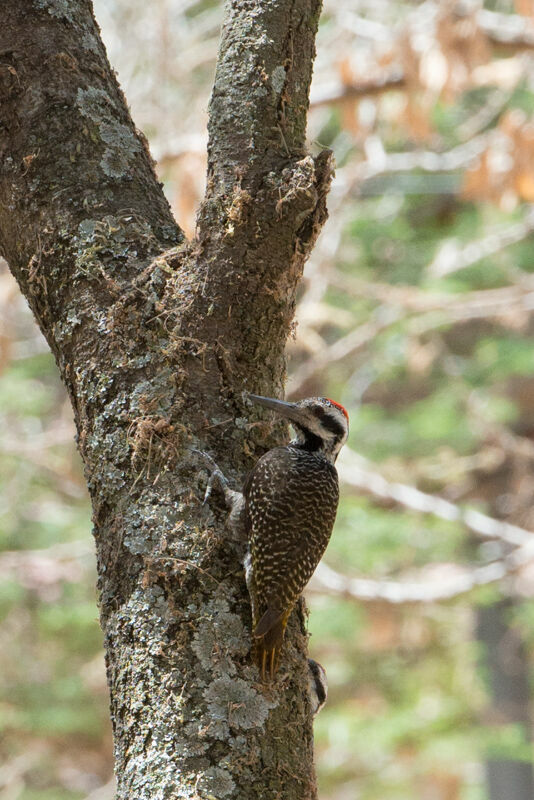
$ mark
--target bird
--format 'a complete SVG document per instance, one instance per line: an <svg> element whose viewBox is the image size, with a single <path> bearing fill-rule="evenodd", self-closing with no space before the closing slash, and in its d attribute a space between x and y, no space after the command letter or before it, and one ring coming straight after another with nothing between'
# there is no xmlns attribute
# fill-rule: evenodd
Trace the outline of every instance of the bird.
<svg viewBox="0 0 534 800"><path fill-rule="evenodd" d="M326 672L323 666L318 662L310 658L308 660L308 695L312 712L312 716L316 716L321 711L325 704L327 699L328 691Z"/></svg>
<svg viewBox="0 0 534 800"><path fill-rule="evenodd" d="M219 482L231 511L230 518L233 528L246 538L247 547L244 563L246 581L251 603L254 650L262 681L272 680L276 675L288 620L293 608L316 568L330 539L336 515L339 497L338 480L335 461L348 436L349 425L348 414L342 405L326 397L312 397L293 402L248 393L250 402L271 410L289 421L296 433L288 444L270 450L260 457L244 482L242 492L232 491L224 475L209 455L198 451L212 470L204 501L208 498L214 482Z"/></svg>

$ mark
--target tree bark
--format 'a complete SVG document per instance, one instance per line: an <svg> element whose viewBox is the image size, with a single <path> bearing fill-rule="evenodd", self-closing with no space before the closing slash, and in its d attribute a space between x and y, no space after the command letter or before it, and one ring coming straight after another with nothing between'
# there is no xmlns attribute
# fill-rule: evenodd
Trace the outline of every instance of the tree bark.
<svg viewBox="0 0 534 800"><path fill-rule="evenodd" d="M251 619L242 566L243 545L231 539L220 499L201 506L206 475L190 456L190 445L208 449L238 485L258 454L279 441L284 428L271 431L244 403L243 390L279 395L284 382L284 345L291 326L297 286L305 260L326 217L325 202L332 171L328 153L313 159L305 151L305 126L320 0L233 0L227 7L210 110L208 183L194 241L185 241L157 182L146 143L132 123L123 96L108 63L89 0L25 0L19 3L3 2L0 71L1 125L0 246L50 345L71 398L92 503L99 578L100 610L107 657L119 800L174 798L249 798L302 800L316 797L312 758L312 722L306 690L306 639L302 604L292 616L279 681L269 689L259 684L249 657Z"/></svg>
<svg viewBox="0 0 534 800"><path fill-rule="evenodd" d="M509 597L498 602L479 608L477 612L477 637L483 645L483 664L487 673L490 706L486 712L489 723L498 731L499 727L514 726L522 733L525 750L531 739L530 691L529 682L529 664L525 647L518 630L510 622L510 616L517 604ZM498 752L494 744L493 753L486 753L485 768L489 800L500 800L505 797L509 800L531 800L534 796L534 777L531 761Z"/></svg>
<svg viewBox="0 0 534 800"><path fill-rule="evenodd" d="M534 772L531 760L526 756L532 739L532 714L529 679L530 664L528 651L521 629L513 618L523 602L510 585L504 584L502 598L486 606L479 607L476 612L476 635L481 644L480 661L487 682L488 704L484 714L484 722L493 734L491 746L486 748L484 755L488 799L526 800L534 796ZM491 515L534 532L534 511L532 505L532 494L534 487L534 474L531 460L518 451L509 454L493 473L482 473L477 476L475 498L487 502ZM509 380L504 395L516 406L517 416L511 432L532 440L534 415L534 382L529 376ZM503 735L503 745L499 746L499 732L515 729L516 741L512 749Z"/></svg>

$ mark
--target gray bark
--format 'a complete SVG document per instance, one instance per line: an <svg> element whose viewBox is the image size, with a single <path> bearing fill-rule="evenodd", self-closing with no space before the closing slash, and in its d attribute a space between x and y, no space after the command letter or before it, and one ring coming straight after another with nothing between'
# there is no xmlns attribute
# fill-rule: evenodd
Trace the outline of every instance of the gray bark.
<svg viewBox="0 0 534 800"><path fill-rule="evenodd" d="M511 624L510 617L516 604L508 598L499 602L479 608L477 614L477 633L479 641L483 644L483 662L488 681L488 687L491 703L486 713L489 722L498 730L499 726L515 726L521 730L525 744L531 740L529 665L525 647L518 630ZM534 776L531 762L500 753L496 752L486 754L485 766L489 800L531 800L534 796Z"/></svg>
<svg viewBox="0 0 534 800"><path fill-rule="evenodd" d="M145 142L133 124L107 59L88 0L3 1L0 71L1 128L0 246L50 345L71 397L94 515L101 619L105 642L115 743L119 800L167 798L249 798L302 800L316 797L312 758L312 722L306 690L306 639L302 605L292 614L280 678L272 688L261 687L249 658L250 612L241 563L243 545L230 539L221 502L202 507L205 474L191 458L190 445L209 450L238 485L258 454L279 441L285 431L256 423L262 415L244 406L243 389L265 394L280 394L284 377L284 347L293 316L295 293L305 260L326 216L325 199L332 173L328 154L313 159L305 152L305 124L320 0L233 0L227 8L210 111L208 186L194 242L185 240L158 185Z"/></svg>
<svg viewBox="0 0 534 800"><path fill-rule="evenodd" d="M487 685L488 705L484 713L484 722L492 730L495 743L499 742L499 730L514 727L524 742L523 752L494 744L485 751L485 766L488 800L526 800L534 797L534 773L531 761L525 756L532 738L532 712L530 699L529 656L522 632L512 616L521 607L522 599L512 594L495 602L477 609L476 633L481 646L480 661ZM477 475L473 497L486 503L493 516L534 531L534 513L532 502L534 475L531 460L518 450L507 454L507 458L491 473L484 471ZM534 414L534 381L531 377L512 378L505 388L506 396L516 406L518 413L512 432L532 439ZM513 587L503 586L504 593Z"/></svg>

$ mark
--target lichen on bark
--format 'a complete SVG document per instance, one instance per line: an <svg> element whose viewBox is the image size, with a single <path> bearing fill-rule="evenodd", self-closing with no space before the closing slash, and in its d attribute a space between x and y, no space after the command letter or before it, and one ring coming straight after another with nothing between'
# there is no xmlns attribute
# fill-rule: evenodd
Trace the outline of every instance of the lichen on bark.
<svg viewBox="0 0 534 800"><path fill-rule="evenodd" d="M242 567L243 544L230 536L219 497L202 506L206 475L191 456L191 444L211 451L238 486L256 456L280 441L284 428L271 429L244 401L244 390L276 395L283 391L285 342L292 322L296 290L305 260L326 217L326 196L333 171L329 154L307 155L304 134L320 0L233 0L227 6L210 112L208 187L199 215L197 239L188 243L169 211L142 136L138 136L105 54L88 0L30 0L5 7L0 90L5 124L1 136L0 247L29 302L55 356L71 398L93 508L101 616L105 643L115 745L119 800L168 798L313 800L312 723L307 693L306 637L303 605L292 614L279 681L263 687L250 660L250 611Z"/></svg>

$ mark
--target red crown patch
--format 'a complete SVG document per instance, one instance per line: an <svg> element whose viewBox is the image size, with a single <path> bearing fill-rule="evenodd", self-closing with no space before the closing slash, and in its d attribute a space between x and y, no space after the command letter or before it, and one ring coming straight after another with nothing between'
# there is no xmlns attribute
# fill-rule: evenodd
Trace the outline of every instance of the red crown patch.
<svg viewBox="0 0 534 800"><path fill-rule="evenodd" d="M344 407L340 404L333 400L329 398L327 398L330 403L334 406L338 408L344 415L348 421L349 418L348 413Z"/></svg>

